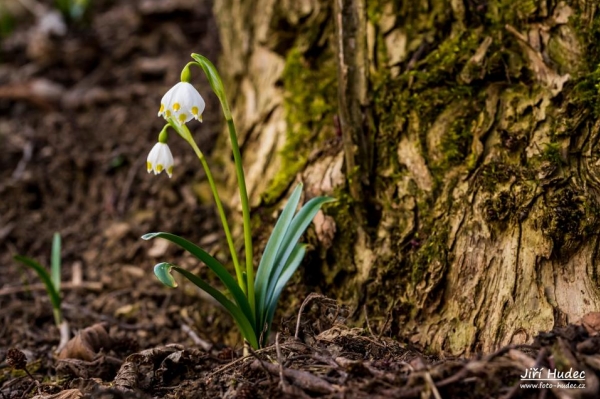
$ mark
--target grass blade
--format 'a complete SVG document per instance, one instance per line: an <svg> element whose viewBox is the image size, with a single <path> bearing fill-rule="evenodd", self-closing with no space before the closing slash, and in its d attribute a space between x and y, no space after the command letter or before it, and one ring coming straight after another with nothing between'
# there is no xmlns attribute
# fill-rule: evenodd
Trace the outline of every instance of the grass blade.
<svg viewBox="0 0 600 399"><path fill-rule="evenodd" d="M279 298L287 283L293 275L301 263L306 252L306 244L297 244L294 248L289 258L273 291L272 295L267 302L267 313L265 319L265 325L262 326L261 330L264 330L266 325L266 333L263 338L265 341L268 337L272 322Z"/></svg>
<svg viewBox="0 0 600 399"><path fill-rule="evenodd" d="M245 295L236 281L221 263L201 248L190 242L180 237L173 234L161 232L150 233L141 237L145 240L149 240L153 238L162 238L172 242L178 245L193 255L198 259L206 264L219 278L232 295L237 304L247 317L250 320L254 323L254 318L248 301ZM161 282L165 283L162 279Z"/></svg>
<svg viewBox="0 0 600 399"><path fill-rule="evenodd" d="M60 310L61 303L61 299L59 293L55 288L52 282L51 277L48 271L42 266L38 263L32 259L24 256L16 255L13 259L34 270L45 285L46 289L51 301L53 308Z"/></svg>
<svg viewBox="0 0 600 399"><path fill-rule="evenodd" d="M324 203L335 201L335 199L330 197L315 197L306 203L293 219L285 235L279 252L268 279L268 286L266 292L266 298L273 297L273 292L286 265L298 241L321 207Z"/></svg>
<svg viewBox="0 0 600 399"><path fill-rule="evenodd" d="M268 279L271 274L281 247L283 241L293 219L294 214L302 193L302 184L298 184L291 195L278 220L268 241L266 246L258 268L255 280L255 291L257 298L257 318L260 319L259 315L263 315L267 296ZM258 322L262 324L262 319Z"/></svg>
<svg viewBox="0 0 600 399"><path fill-rule="evenodd" d="M57 293L60 293L61 279L61 237L58 232L53 235L52 249L51 252L51 280Z"/></svg>

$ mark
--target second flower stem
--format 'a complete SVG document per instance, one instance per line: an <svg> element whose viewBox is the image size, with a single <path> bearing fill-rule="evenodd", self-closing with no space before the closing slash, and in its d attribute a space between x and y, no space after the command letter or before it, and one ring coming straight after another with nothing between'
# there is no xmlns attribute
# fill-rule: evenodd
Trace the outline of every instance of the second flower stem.
<svg viewBox="0 0 600 399"><path fill-rule="evenodd" d="M181 130L181 135L191 146L202 164L214 197L225 233L232 259L235 268L238 284L242 289L245 295L247 293L247 289L239 262L237 254L230 229L228 224L223 206L215 184L214 179L204 155L198 147L186 125L178 125L174 122L170 122L171 126L176 130Z"/></svg>
<svg viewBox="0 0 600 399"><path fill-rule="evenodd" d="M232 119L228 117L227 122L234 158L239 189L240 189L240 200L242 207L243 222L245 245L247 284L247 294L253 314L256 318L256 307L254 289L254 281L253 252L250 219L249 201L246 186L241 156L235 126Z"/></svg>

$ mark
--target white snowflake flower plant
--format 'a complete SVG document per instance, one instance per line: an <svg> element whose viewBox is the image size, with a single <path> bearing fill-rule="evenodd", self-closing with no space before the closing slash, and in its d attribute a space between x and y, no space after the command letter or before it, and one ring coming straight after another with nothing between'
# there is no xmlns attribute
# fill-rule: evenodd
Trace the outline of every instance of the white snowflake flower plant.
<svg viewBox="0 0 600 399"><path fill-rule="evenodd" d="M333 200L329 197L314 197L298 210L302 193L302 184L297 185L283 209L267 243L256 272L253 262L253 254L249 204L241 155L234 124L220 76L212 63L202 55L192 54L194 61L187 64L182 71L181 80L163 96L158 115L164 117L167 123L159 135L159 140L148 156L147 169L157 174L164 170L171 176L173 169L173 158L167 143L167 129L172 128L191 146L203 167L214 198L225 234L235 275L231 274L223 264L203 249L179 236L164 232L150 233L143 236L145 240L160 238L168 240L184 249L208 266L219 278L228 291L226 295L196 275L172 263L162 262L155 266L154 273L161 282L170 287L178 286L170 272L176 271L213 297L232 315L245 341L255 349L267 344L274 313L280 296L285 286L301 263L307 247L298 241L322 205ZM196 89L190 83L190 66L200 67L207 77L213 91L220 101L230 137L242 209L245 257L245 271L239 259L222 203L214 179L204 155L196 143L186 123L194 118L200 121L206 104Z"/></svg>

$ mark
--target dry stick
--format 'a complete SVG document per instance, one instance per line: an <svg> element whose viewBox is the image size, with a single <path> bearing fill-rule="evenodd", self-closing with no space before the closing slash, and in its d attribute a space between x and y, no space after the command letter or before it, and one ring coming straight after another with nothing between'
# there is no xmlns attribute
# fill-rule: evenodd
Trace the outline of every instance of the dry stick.
<svg viewBox="0 0 600 399"><path fill-rule="evenodd" d="M293 369L284 369L283 375L293 382L293 384L302 389L324 394L331 394L337 392L339 389L320 377L306 371ZM261 368L268 370L268 372L274 375L279 374L279 367L276 365L258 360Z"/></svg>
<svg viewBox="0 0 600 399"><path fill-rule="evenodd" d="M363 305L363 311L365 315L365 317L367 328L371 336L376 340L378 340L379 339L375 336L371 327L367 311L366 305Z"/></svg>
<svg viewBox="0 0 600 399"><path fill-rule="evenodd" d="M429 371L425 371L424 379L432 392L435 398L436 399L441 399L441 396L433 380Z"/></svg>
<svg viewBox="0 0 600 399"><path fill-rule="evenodd" d="M222 372L234 366L239 363L252 357L254 357L251 355L247 355L249 356L244 356L229 363L218 369L209 375L208 375L207 379L209 379ZM266 352L273 349L274 348L273 346L269 346L255 351L250 352L253 354L257 354L261 353Z"/></svg>
<svg viewBox="0 0 600 399"><path fill-rule="evenodd" d="M470 362L465 364L462 369L455 373L455 374L444 379L435 384L437 388L440 388L457 382L463 379L472 372L470 365L475 362ZM524 348L531 349L532 345L522 344L512 345L504 347L493 353L486 356L483 360L477 363L488 363L497 357L502 356L514 349L520 349ZM401 393L405 397L418 397L421 392L421 387L416 387L403 392Z"/></svg>
<svg viewBox="0 0 600 399"><path fill-rule="evenodd" d="M542 377L546 379L554 385L550 388L553 394L559 399L573 399L573 396L566 391L568 390L557 387L558 380L552 379L548 379L548 370L542 370ZM535 361L521 351L512 350L508 352L508 357L518 362L527 368L535 367Z"/></svg>
<svg viewBox="0 0 600 399"><path fill-rule="evenodd" d="M258 361L263 370L267 376L271 385L273 384L273 380L269 371L265 365L265 363L259 358L257 353L251 348L248 345L248 349L253 357Z"/></svg>
<svg viewBox="0 0 600 399"><path fill-rule="evenodd" d="M388 315L384 324L377 338L379 340L381 340L381 338L385 331L390 321L392 316L392 313L391 308L390 311L389 310ZM393 303L392 310L395 306L396 302Z"/></svg>
<svg viewBox="0 0 600 399"><path fill-rule="evenodd" d="M283 390L285 387L285 383L283 373L283 357L281 351L281 349L279 343L280 334L279 331L276 335L275 343L276 349L277 359L280 367L279 368L279 374L281 389Z"/></svg>
<svg viewBox="0 0 600 399"><path fill-rule="evenodd" d="M311 293L306 297L301 306L297 317L297 323L294 337L297 341L298 340L301 318L302 313L307 304L312 300L316 298L320 298L324 297L323 295L315 293Z"/></svg>
<svg viewBox="0 0 600 399"><path fill-rule="evenodd" d="M546 358L548 354L548 350L547 348L543 348L538 354L534 367L540 367L542 361ZM520 384L518 383L513 386L513 387L508 393L507 395L502 398L503 399L511 399L516 396L517 392L521 391L520 390Z"/></svg>
<svg viewBox="0 0 600 399"><path fill-rule="evenodd" d="M211 351L213 345L206 341L200 338L195 332L189 325L185 323L181 323L181 327L182 331L188 335L196 345L200 346L205 352L210 352L210 349Z"/></svg>
<svg viewBox="0 0 600 399"><path fill-rule="evenodd" d="M0 289L0 296L4 296L26 292L33 291L46 291L46 286L41 283L37 283L26 286L7 287ZM61 290L79 289L77 288L86 289L92 291L101 291L103 287L102 283L98 282L86 282L79 284L75 284L66 282L61 284Z"/></svg>

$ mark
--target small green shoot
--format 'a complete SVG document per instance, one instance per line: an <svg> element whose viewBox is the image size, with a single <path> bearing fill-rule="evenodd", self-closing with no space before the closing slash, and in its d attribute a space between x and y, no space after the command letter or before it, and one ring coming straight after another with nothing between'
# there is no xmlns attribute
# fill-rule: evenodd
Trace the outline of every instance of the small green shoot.
<svg viewBox="0 0 600 399"><path fill-rule="evenodd" d="M53 237L51 256L51 271L49 272L37 262L31 258L19 255L15 255L13 259L30 268L36 272L38 276L45 286L48 295L52 304L55 324L60 328L62 320L60 286L61 280L61 237L59 233L55 233Z"/></svg>
<svg viewBox="0 0 600 399"><path fill-rule="evenodd" d="M77 21L81 19L85 13L89 6L90 0L55 0L55 4L57 9L67 18L73 21Z"/></svg>

